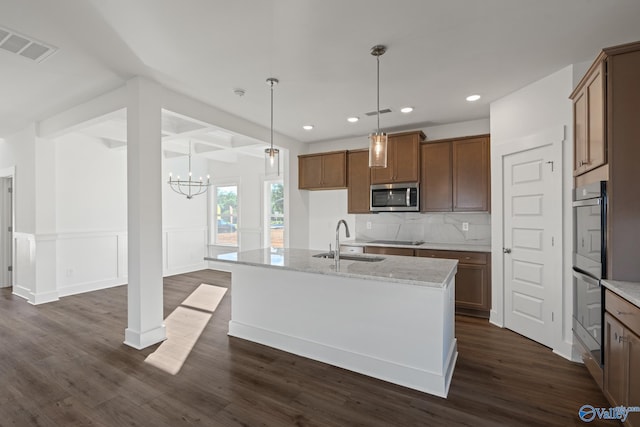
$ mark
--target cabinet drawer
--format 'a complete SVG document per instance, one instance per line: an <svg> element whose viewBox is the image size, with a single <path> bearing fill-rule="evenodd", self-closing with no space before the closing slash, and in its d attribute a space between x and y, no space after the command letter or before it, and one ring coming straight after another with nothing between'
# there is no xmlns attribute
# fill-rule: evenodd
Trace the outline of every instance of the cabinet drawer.
<svg viewBox="0 0 640 427"><path fill-rule="evenodd" d="M415 251L417 256L426 257L440 258L457 259L462 264L471 264L486 265L488 261L488 254L481 252L452 251L424 249L419 249Z"/></svg>
<svg viewBox="0 0 640 427"><path fill-rule="evenodd" d="M374 254L391 255L410 256L414 256L414 250L409 248L389 247L370 246L366 246L364 251L365 253Z"/></svg>
<svg viewBox="0 0 640 427"><path fill-rule="evenodd" d="M637 334L640 333L640 308L636 306L607 289L605 299L605 307L607 312L624 324L631 330Z"/></svg>

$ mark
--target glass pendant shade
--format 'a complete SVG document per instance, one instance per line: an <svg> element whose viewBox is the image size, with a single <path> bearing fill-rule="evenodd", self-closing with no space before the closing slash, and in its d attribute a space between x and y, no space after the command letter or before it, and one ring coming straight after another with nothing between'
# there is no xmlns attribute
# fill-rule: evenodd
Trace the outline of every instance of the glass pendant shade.
<svg viewBox="0 0 640 427"><path fill-rule="evenodd" d="M279 149L275 148L266 148L265 151L265 176L279 176L280 169L279 166L280 166Z"/></svg>
<svg viewBox="0 0 640 427"><path fill-rule="evenodd" d="M369 168L387 168L387 135L384 133L377 133L369 135Z"/></svg>

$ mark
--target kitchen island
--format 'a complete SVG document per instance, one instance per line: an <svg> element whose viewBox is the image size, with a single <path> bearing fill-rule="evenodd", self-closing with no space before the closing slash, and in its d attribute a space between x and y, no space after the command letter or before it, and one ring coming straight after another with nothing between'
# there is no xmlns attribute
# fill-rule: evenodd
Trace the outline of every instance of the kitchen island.
<svg viewBox="0 0 640 427"><path fill-rule="evenodd" d="M321 251L298 249L267 249L225 254L207 258L212 267L232 271L231 302L232 306L229 335L248 340L442 397L446 397L457 357L456 340L454 334L454 296L457 261L453 260L394 256L385 256L380 260L341 260L337 268L333 259L313 257Z"/></svg>

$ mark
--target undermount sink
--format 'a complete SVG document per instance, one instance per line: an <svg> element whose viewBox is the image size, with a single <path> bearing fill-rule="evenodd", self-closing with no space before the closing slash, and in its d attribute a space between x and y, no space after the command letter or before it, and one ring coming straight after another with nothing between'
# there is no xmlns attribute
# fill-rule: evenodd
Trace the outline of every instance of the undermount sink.
<svg viewBox="0 0 640 427"><path fill-rule="evenodd" d="M341 252L340 257L341 260L359 261L370 262L377 262L381 261L385 259L385 257L375 256L369 256L349 254L342 254ZM320 253L312 256L317 258L334 259L334 252L327 252L325 253Z"/></svg>

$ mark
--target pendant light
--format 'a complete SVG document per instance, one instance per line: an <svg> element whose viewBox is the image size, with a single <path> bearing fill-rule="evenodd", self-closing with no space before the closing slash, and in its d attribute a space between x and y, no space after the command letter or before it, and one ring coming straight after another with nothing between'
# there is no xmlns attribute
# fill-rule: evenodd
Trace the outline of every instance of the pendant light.
<svg viewBox="0 0 640 427"><path fill-rule="evenodd" d="M265 149L265 176L279 176L279 168L280 164L279 153L279 149L273 147L273 91L274 85L278 85L279 80L275 78L269 78L265 81L270 85L271 97L271 118L270 127L271 131L270 136L270 148Z"/></svg>
<svg viewBox="0 0 640 427"><path fill-rule="evenodd" d="M210 185L210 177L208 174L205 182L201 176L198 180L193 179L191 166L192 146L191 140L189 143L188 166L188 180L181 180L179 175L175 180L171 172L169 175L169 179L168 183L173 191L177 193L185 196L189 199L200 194L205 193Z"/></svg>
<svg viewBox="0 0 640 427"><path fill-rule="evenodd" d="M386 52L386 47L382 45L375 45L371 50L371 54L376 57L377 65L377 133L369 135L369 168L387 168L387 134L380 131L380 81L379 62L380 56Z"/></svg>

